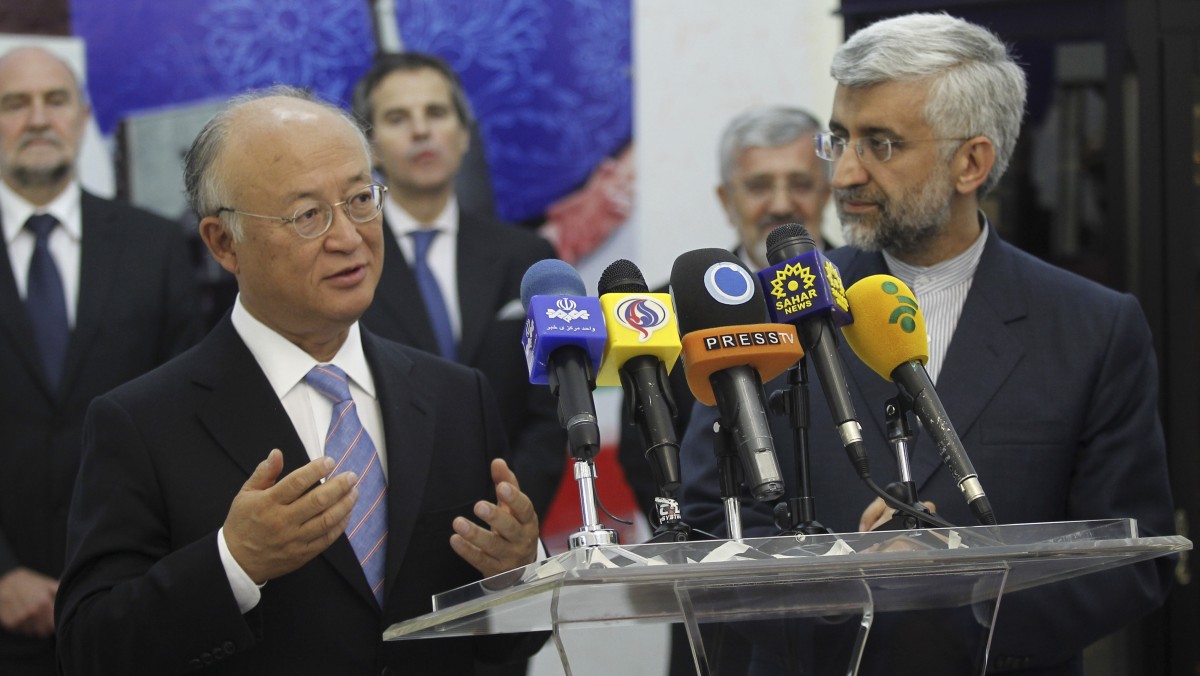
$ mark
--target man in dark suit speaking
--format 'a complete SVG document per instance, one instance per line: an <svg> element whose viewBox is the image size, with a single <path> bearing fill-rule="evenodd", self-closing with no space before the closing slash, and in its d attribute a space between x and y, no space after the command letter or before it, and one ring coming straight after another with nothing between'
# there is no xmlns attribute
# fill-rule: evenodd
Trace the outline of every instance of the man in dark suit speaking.
<svg viewBox="0 0 1200 676"><path fill-rule="evenodd" d="M171 674L196 670L226 674L306 673L353 674L469 673L474 657L523 657L538 641L473 639L381 642L381 632L391 623L431 610L429 595L529 563L536 557L538 521L529 500L502 459L504 432L483 374L360 330L358 319L372 299L382 266L381 186L373 184L368 146L359 128L340 110L284 87L240 98L202 129L186 159L186 184L203 239L216 260L238 279L239 295L232 310L197 347L152 373L97 399L88 413L81 471L68 527L68 565L58 594L59 655L67 674Z"/></svg>
<svg viewBox="0 0 1200 676"><path fill-rule="evenodd" d="M8 676L48 676L55 673L53 602L65 559L64 547L68 506L77 472L84 414L91 399L161 364L190 346L199 337L198 300L183 233L178 225L126 204L94 196L81 188L75 171L79 147L90 112L81 84L66 63L39 47L20 47L0 56L0 277L0 370L5 376L0 395L0 463L9 479L0 492L0 672Z"/></svg>

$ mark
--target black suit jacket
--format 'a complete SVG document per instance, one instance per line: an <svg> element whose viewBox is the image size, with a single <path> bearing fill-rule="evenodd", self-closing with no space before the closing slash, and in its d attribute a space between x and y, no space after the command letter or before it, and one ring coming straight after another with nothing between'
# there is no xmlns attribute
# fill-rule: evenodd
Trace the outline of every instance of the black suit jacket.
<svg viewBox="0 0 1200 676"><path fill-rule="evenodd" d="M543 518L558 488L566 460L566 436L557 419L557 402L546 386L530 384L521 341L525 314L520 304L520 284L525 272L535 261L555 257L551 245L535 234L466 212L461 212L457 242L457 277L462 324L458 361L483 371L497 396L511 456L509 460L525 493L529 495L539 516ZM361 319L364 325L381 336L436 354L437 346L413 271L399 248L391 228L384 223L384 267L373 303Z"/></svg>
<svg viewBox="0 0 1200 676"><path fill-rule="evenodd" d="M1144 537L1173 533L1173 512L1167 474L1165 444L1157 411L1157 367L1147 323L1136 300L1047 264L1005 243L992 227L937 382L938 393L971 458L1000 524L1133 517ZM1171 560L1159 559L1003 597L998 616L989 666L991 670L1047 669L1036 673L1079 673L1081 648L1162 603L1169 585ZM860 513L874 497L856 476L839 442L818 381L813 376L810 415L811 468L817 520L837 532L856 531ZM690 525L725 533L710 432L716 409L697 405L683 445L684 514ZM883 404L898 391L866 366L842 340L840 348L875 481L883 486L899 477L887 442ZM921 499L934 501L940 515L955 524L976 524L927 433L921 431L911 452L911 469ZM889 273L882 255L846 247L829 252L847 286L866 276ZM769 505L742 503L747 534L774 535ZM772 429L785 479L794 476L787 421L772 418ZM899 654L925 642L915 639L897 648ZM767 392L783 387L783 376L767 385ZM956 673L929 667L927 673Z"/></svg>
<svg viewBox="0 0 1200 676"><path fill-rule="evenodd" d="M364 352L375 379L388 455L389 527L383 611L376 604L345 535L308 564L265 585L259 605L245 615L240 614L220 561L216 539L234 496L272 447L282 449L287 474L309 461L289 418L252 355L227 317L195 348L161 368L96 400L89 412L81 473L90 479L77 485L69 526L68 563L58 598L59 653L67 674L173 674L196 670L224 674L318 674L469 673L473 657L523 645L512 637L381 642L381 633L390 624L431 610L430 595L479 579L479 574L449 548L453 517L471 517L475 501L494 498L489 460L504 449L503 431L489 387L478 372L362 332Z"/></svg>
<svg viewBox="0 0 1200 676"><path fill-rule="evenodd" d="M68 505L77 473L84 411L93 398L161 364L195 342L199 335L198 299L184 237L179 225L123 203L102 199L84 192L81 201L82 229L79 292L75 327L71 334L61 386L54 390L46 381L26 309L19 296L5 243L0 237L0 372L5 373L5 386L0 389L0 464L9 478L0 494L0 574L20 565L56 578L62 573ZM7 655L53 650L53 643L0 632L0 667Z"/></svg>

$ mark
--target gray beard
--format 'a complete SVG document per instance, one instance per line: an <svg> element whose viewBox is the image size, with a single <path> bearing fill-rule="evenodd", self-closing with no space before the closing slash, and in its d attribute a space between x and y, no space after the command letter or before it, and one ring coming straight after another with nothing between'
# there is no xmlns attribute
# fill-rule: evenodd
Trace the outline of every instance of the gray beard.
<svg viewBox="0 0 1200 676"><path fill-rule="evenodd" d="M72 167L67 163L62 163L53 167L42 169L35 169L27 167L15 167L12 173L14 181L19 185L25 187L43 187L57 185L64 181L70 173Z"/></svg>
<svg viewBox="0 0 1200 676"><path fill-rule="evenodd" d="M952 187L939 175L924 183L919 192L902 195L899 200L891 200L880 204L879 212L874 220L844 213L840 205L843 197L855 195L855 189L843 190L837 197L836 206L846 240L849 245L867 251L884 251L901 257L923 251L932 242L945 233L950 220Z"/></svg>

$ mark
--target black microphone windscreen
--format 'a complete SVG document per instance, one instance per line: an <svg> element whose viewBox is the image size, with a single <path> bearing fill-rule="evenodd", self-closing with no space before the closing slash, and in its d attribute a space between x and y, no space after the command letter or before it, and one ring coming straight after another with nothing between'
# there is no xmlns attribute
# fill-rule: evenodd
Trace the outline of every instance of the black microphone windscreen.
<svg viewBox="0 0 1200 676"><path fill-rule="evenodd" d="M725 326L764 323L768 321L765 299L752 273L736 256L723 249L713 248L695 250L681 255L674 261L670 279L671 293L675 308L680 333L685 335L694 331Z"/></svg>
<svg viewBox="0 0 1200 676"><path fill-rule="evenodd" d="M648 293L649 289L642 272L634 263L625 259L619 259L610 264L602 273L598 282L598 295L604 295L610 293Z"/></svg>
<svg viewBox="0 0 1200 676"><path fill-rule="evenodd" d="M535 295L586 296L586 288L579 273L569 264L557 259L544 259L536 262L528 268L522 279L520 289L522 307L528 311L530 299Z"/></svg>
<svg viewBox="0 0 1200 676"><path fill-rule="evenodd" d="M776 265L790 259L817 248L815 241L804 226L796 223L789 223L780 226L771 231L768 235L766 243L767 249L767 258L771 265Z"/></svg>

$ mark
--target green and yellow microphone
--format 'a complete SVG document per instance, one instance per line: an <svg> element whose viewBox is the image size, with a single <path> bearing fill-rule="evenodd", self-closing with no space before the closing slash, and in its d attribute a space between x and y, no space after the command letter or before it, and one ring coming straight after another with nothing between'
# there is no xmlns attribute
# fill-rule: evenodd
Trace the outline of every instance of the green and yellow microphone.
<svg viewBox="0 0 1200 676"><path fill-rule="evenodd" d="M874 275L858 281L845 291L855 322L842 327L843 334L851 348L864 363L886 380L896 383L902 396L911 402L911 407L933 439L942 459L978 521L985 525L994 525L996 521L975 470L936 392L924 365L928 360L928 340L923 315L914 295L904 282L890 275Z"/></svg>

